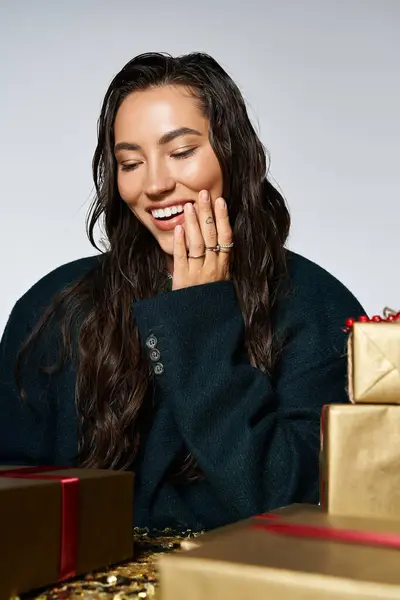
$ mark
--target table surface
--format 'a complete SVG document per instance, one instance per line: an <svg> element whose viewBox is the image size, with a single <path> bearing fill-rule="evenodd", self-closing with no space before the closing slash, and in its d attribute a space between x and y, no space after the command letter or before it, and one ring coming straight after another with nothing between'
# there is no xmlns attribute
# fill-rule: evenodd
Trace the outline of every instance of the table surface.
<svg viewBox="0 0 400 600"><path fill-rule="evenodd" d="M148 599L157 600L158 578L156 563L160 554L179 551L183 540L196 537L202 533L189 531L177 532L167 529L163 531L150 531L143 529L134 529L135 547L134 561L120 564L109 569L98 571L76 579L37 592L22 595L20 600L139 600Z"/></svg>

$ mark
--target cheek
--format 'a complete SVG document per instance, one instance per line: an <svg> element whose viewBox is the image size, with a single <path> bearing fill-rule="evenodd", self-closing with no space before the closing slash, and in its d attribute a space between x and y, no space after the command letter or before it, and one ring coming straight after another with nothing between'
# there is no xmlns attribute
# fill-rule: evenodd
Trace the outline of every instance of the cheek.
<svg viewBox="0 0 400 600"><path fill-rule="evenodd" d="M221 195L223 187L222 173L217 159L213 153L210 153L199 157L195 160L191 161L185 165L184 174L187 185L198 192L204 189L210 190L217 195Z"/></svg>
<svg viewBox="0 0 400 600"><path fill-rule="evenodd" d="M127 204L131 205L136 203L140 195L140 187L137 178L130 177L130 174L123 173L118 175L117 180L117 185L119 193L121 197Z"/></svg>

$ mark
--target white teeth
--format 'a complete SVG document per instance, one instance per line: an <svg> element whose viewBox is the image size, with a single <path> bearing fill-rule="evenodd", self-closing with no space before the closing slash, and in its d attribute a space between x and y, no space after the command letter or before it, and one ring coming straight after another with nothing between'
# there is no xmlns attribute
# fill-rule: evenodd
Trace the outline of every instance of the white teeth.
<svg viewBox="0 0 400 600"><path fill-rule="evenodd" d="M184 209L182 205L175 205L177 206L168 207L164 209L155 209L151 211L151 213L153 217L158 219L166 217L170 217L173 215L182 213Z"/></svg>

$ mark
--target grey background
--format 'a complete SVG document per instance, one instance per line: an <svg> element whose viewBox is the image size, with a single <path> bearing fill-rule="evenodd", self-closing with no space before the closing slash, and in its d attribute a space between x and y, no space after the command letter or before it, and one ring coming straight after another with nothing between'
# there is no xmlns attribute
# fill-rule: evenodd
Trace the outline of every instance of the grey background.
<svg viewBox="0 0 400 600"><path fill-rule="evenodd" d="M399 174L400 144L400 0L274 0L174 2L72 0L68 3L54 0L0 0L0 152L1 210L0 261L1 284L0 305L0 333L15 301L39 278L62 263L93 253L84 233L84 218L92 190L91 160L96 138L96 123L103 94L113 75L135 54L146 51L167 51L174 54L197 50L207 51L220 61L239 84L249 104L251 116L272 157L271 172L288 200L294 222L289 246L321 264L339 278L354 292L369 312L378 312L387 304L400 309L400 260L398 235L400 211Z"/></svg>

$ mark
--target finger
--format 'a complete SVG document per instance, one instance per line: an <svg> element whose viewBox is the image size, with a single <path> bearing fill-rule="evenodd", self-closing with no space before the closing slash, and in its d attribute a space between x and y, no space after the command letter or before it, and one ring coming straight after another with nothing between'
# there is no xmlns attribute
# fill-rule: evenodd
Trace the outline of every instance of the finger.
<svg viewBox="0 0 400 600"><path fill-rule="evenodd" d="M219 256L219 264L226 268L228 273L231 257L232 248L226 248L231 244L233 239L233 235L229 220L229 217L226 203L223 198L217 198L215 205L215 215L218 238L218 243L220 247Z"/></svg>
<svg viewBox="0 0 400 600"><path fill-rule="evenodd" d="M204 240L200 228L196 211L191 203L187 203L184 208L185 216L185 231L186 237L189 256L201 256L204 252Z"/></svg>
<svg viewBox="0 0 400 600"><path fill-rule="evenodd" d="M215 203L215 219L216 223L218 244L222 244L227 245L231 244L233 239L233 235L229 220L229 217L226 203L223 198L218 198Z"/></svg>
<svg viewBox="0 0 400 600"><path fill-rule="evenodd" d="M188 265L186 244L185 243L184 230L182 225L176 226L174 231L173 250L174 270L174 274L181 274L187 271Z"/></svg>
<svg viewBox="0 0 400 600"><path fill-rule="evenodd" d="M198 210L200 226L206 247L211 248L217 246L217 231L214 218L210 195L208 191L204 190L199 194Z"/></svg>

